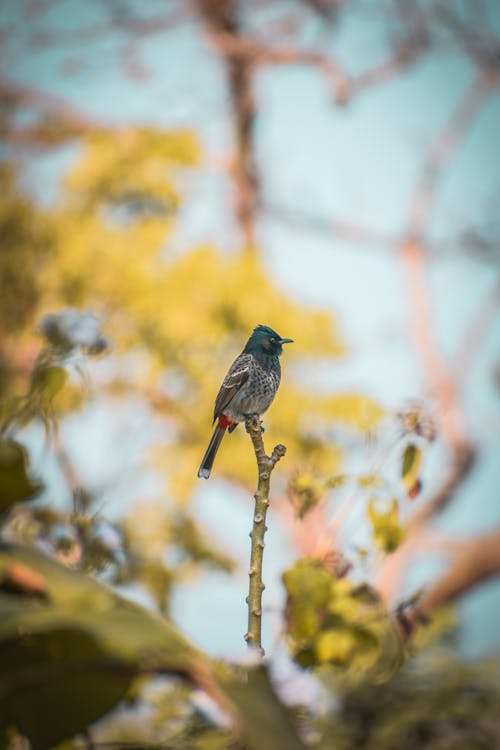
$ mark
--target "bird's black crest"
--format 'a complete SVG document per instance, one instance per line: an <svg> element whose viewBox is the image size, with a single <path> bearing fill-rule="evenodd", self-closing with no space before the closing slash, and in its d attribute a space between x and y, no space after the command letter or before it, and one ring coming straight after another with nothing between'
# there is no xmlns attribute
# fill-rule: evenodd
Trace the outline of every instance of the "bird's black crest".
<svg viewBox="0 0 500 750"><path fill-rule="evenodd" d="M279 339L281 338L278 333L268 326L260 324L255 327L255 328L253 332L256 333L260 333Z"/></svg>

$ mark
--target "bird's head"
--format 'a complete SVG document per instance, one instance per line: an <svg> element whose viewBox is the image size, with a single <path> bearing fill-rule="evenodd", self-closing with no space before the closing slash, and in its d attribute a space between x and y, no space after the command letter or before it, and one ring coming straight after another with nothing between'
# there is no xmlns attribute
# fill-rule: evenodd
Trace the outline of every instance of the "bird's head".
<svg viewBox="0 0 500 750"><path fill-rule="evenodd" d="M278 356L282 355L282 345L285 343L290 343L294 341L289 338L283 338L270 327L262 325L258 325L254 330L247 343L244 351L256 354L261 353Z"/></svg>

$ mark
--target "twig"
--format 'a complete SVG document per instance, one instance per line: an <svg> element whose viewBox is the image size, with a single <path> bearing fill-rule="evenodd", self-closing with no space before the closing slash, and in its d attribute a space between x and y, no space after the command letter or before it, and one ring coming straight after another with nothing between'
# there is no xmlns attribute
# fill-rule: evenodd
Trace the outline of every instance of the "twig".
<svg viewBox="0 0 500 750"><path fill-rule="evenodd" d="M441 428L451 454L450 468L441 485L428 502L409 521L406 540L393 554L387 557L377 577L377 588L386 601L392 600L398 589L402 573L414 555L422 551L431 519L446 507L473 468L475 461L475 451L465 427L454 373L442 356L436 340L426 274L427 259L423 243L433 214L442 175L455 157L473 122L490 94L493 83L490 74L480 73L465 91L444 127L431 144L418 182L410 203L406 233L406 237L401 246L401 261L406 281L414 340L422 363L425 376L437 399Z"/></svg>
<svg viewBox="0 0 500 750"><path fill-rule="evenodd" d="M441 428L448 443L452 449L468 443L459 404L456 384L440 352L435 338L433 320L426 275L426 258L423 240L432 218L441 178L445 170L455 157L472 124L491 92L492 81L490 76L480 73L467 88L444 126L432 143L423 164L421 174L410 202L406 233L401 249L400 259L405 277L410 308L413 338L422 363L426 378L433 389L438 400Z"/></svg>
<svg viewBox="0 0 500 750"><path fill-rule="evenodd" d="M490 291L482 300L470 321L469 326L464 335L458 351L455 356L453 364L456 379L462 387L466 384L468 376L484 341L491 331L491 327L500 310L500 278L497 278Z"/></svg>
<svg viewBox="0 0 500 750"><path fill-rule="evenodd" d="M474 121L491 94L495 81L490 74L480 72L471 82L462 95L444 127L433 140L423 164L420 176L410 203L407 233L409 241L420 241L429 226L437 197L440 181L446 168L453 162Z"/></svg>
<svg viewBox="0 0 500 750"><path fill-rule="evenodd" d="M251 538L251 553L249 573L249 593L246 600L248 605L248 630L244 637L249 647L258 649L263 657L264 653L261 642L262 608L262 593L265 587L262 578L262 569L265 533L267 529L266 524L266 516L269 503L270 479L271 474L276 464L287 453L284 445L278 444L273 450L271 457L266 455L262 436L261 421L256 418L248 418L244 424L252 440L258 467L258 483L255 495L255 505Z"/></svg>
<svg viewBox="0 0 500 750"><path fill-rule="evenodd" d="M469 475L475 465L476 453L471 443L467 442L461 442L453 445L449 468L441 484L426 503L419 508L412 516L407 527L408 532L412 532L414 528L422 525L440 513L449 503L455 495L458 489Z"/></svg>
<svg viewBox="0 0 500 750"><path fill-rule="evenodd" d="M256 106L253 93L254 45L243 34L238 12L238 4L233 0L196 0L196 6L201 17L204 21L210 40L222 59L225 67L232 116L235 145L232 167L232 176L235 187L235 210L247 249L253 248L257 199L260 191L259 178L254 156L254 130L256 115Z"/></svg>
<svg viewBox="0 0 500 750"><path fill-rule="evenodd" d="M500 529L469 539L456 540L451 545L451 564L444 572L424 594L417 607L420 614L426 614L434 607L458 597L470 590L476 585L500 572Z"/></svg>
<svg viewBox="0 0 500 750"><path fill-rule="evenodd" d="M400 605L397 612L397 621L405 638L410 638L419 624L427 622L435 607L456 599L487 579L498 576L500 572L500 530L478 536L470 540L452 540L446 545L449 549L449 564L441 575L418 599L408 610Z"/></svg>
<svg viewBox="0 0 500 750"><path fill-rule="evenodd" d="M427 503L414 513L408 522L406 539L394 552L386 557L377 575L376 587L386 603L393 601L397 594L403 572L407 569L410 562L414 557L429 549L429 539L432 538L431 520L443 510L455 496L456 492L470 473L475 463L475 453L471 444L463 442L452 445L451 463L447 473L440 485L430 498Z"/></svg>
<svg viewBox="0 0 500 750"><path fill-rule="evenodd" d="M265 201L260 204L260 208L270 219L285 223L300 230L314 232L325 236L338 238L355 245L366 245L377 246L385 250L398 251L400 240L398 236L385 233L351 221L310 214L299 208L294 208Z"/></svg>

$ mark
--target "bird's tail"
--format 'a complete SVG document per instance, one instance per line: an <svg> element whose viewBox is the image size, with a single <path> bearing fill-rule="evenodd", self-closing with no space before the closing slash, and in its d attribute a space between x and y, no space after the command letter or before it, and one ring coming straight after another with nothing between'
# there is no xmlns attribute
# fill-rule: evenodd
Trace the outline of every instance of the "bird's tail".
<svg viewBox="0 0 500 750"><path fill-rule="evenodd" d="M226 427L223 427L217 424L201 463L198 473L198 478L208 479L211 471L216 454L226 430Z"/></svg>

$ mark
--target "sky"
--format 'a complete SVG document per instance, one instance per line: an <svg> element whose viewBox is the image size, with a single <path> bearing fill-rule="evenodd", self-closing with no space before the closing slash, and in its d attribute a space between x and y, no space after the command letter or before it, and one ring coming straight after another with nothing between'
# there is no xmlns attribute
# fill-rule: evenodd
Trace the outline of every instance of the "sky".
<svg viewBox="0 0 500 750"><path fill-rule="evenodd" d="M475 75L472 64L450 45L430 54L401 77L365 92L344 108L335 107L323 76L307 66L276 66L263 69L257 77L255 95L259 105L256 127L256 152L265 202L321 217L340 218L392 235L403 230L424 154ZM104 18L99 3L76 0L56 4L52 12L23 18L26 3L5 0L0 11L0 30L6 31L0 61L4 77L59 96L98 120L111 123L195 128L206 156L201 170L190 178L187 200L170 250L181 253L199 243L209 243L231 253L241 242L230 207L228 179L218 166L226 157L232 139L223 71L197 23L188 23L150 38L143 47L144 78L128 79L119 60L120 40L117 33L63 46L48 42L37 47L26 45L33 32L88 27ZM393 410L412 400L432 398L412 343L406 286L395 249L347 242L330 234L302 229L265 215L258 223L258 238L265 264L279 286L306 304L323 305L336 317L348 354L333 365L306 372L315 388L366 392ZM440 188L431 232L437 248L427 266L436 339L446 356L453 359L479 306L498 282L498 266L452 241L469 228L500 234L498 211L500 191L498 136L500 129L500 98L497 93L478 114ZM500 522L498 446L500 407L492 372L500 353L500 317L497 312L481 344L463 398L468 427L482 454L473 476L460 490L451 508L438 521L445 528L461 534L488 529ZM233 637L211 625L201 631L196 613L202 596L215 597L224 620L237 621L246 615L240 604L243 575L229 582L209 573L176 593L174 615L184 631L202 646L233 652L241 648L240 627ZM351 14L340 30L312 25L304 33L304 43L331 50L353 73L384 59L387 20L367 10ZM500 645L491 612L500 605L499 586L491 584L479 588L463 602L463 649L471 656ZM221 533L221 542L230 548L240 533L246 555L247 538L244 498L231 503L222 483L202 486L195 499L196 516L216 534L210 509L217 495L231 520L229 533ZM42 201L49 201L54 189L54 177L74 155L70 148L56 158L42 158L30 166L30 184ZM276 554L267 560L268 606L277 609L282 597L278 576L290 555L286 541L270 523L269 544ZM137 441L143 440L133 403L114 419L134 422ZM438 443L428 468L428 483L432 488L443 453ZM490 24L500 28L500 5L490 3ZM83 426L66 428L76 456L80 450L76 434ZM101 433L112 442L117 428L103 418ZM415 582L425 579L434 564L413 570ZM78 458L99 465L99 455ZM91 431L96 410L85 418Z"/></svg>

